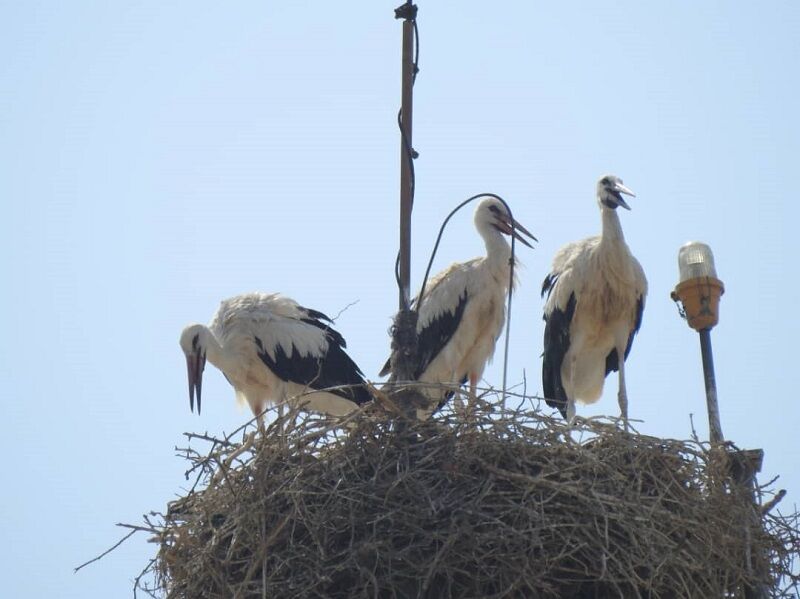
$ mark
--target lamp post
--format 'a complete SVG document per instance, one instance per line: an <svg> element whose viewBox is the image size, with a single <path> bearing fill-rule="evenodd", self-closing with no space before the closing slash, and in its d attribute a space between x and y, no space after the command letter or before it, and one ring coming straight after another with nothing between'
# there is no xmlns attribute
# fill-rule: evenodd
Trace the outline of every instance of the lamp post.
<svg viewBox="0 0 800 599"><path fill-rule="evenodd" d="M710 333L711 329L718 323L720 298L724 291L723 283L717 277L712 250L702 242L688 242L680 248L678 256L680 281L671 294L673 300L682 304L682 314L690 327L699 332L704 373L709 422L710 440L713 448L721 448L724 438L721 430ZM742 585L745 599L766 599L769 595L767 586L762 582L766 577L764 573L765 556L753 552L751 541L751 531L761 529L760 509L755 504L756 474L761 470L763 459L763 450L726 450L729 476L740 486L748 503L752 506L751 517L744 522L745 532L745 563L749 580Z"/></svg>
<svg viewBox="0 0 800 599"><path fill-rule="evenodd" d="M704 374L711 444L718 444L724 441L719 414L710 331L718 322L720 296L724 293L723 283L717 278L712 251L708 245L700 242L689 242L680 248L678 256L680 281L670 296L673 300L682 304L682 314L691 328L699 332Z"/></svg>

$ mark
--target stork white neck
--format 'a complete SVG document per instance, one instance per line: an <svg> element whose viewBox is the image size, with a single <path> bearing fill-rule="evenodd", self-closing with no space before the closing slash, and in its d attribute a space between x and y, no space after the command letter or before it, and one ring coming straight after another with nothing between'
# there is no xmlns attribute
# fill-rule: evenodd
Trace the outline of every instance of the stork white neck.
<svg viewBox="0 0 800 599"><path fill-rule="evenodd" d="M484 240L486 250L487 260L496 266L503 266L508 265L508 261L511 256L511 248L509 244L502 233L493 228L489 230L480 232Z"/></svg>
<svg viewBox="0 0 800 599"><path fill-rule="evenodd" d="M617 210L609 207L600 202L600 206L602 222L602 230L601 243L625 242L624 236Z"/></svg>

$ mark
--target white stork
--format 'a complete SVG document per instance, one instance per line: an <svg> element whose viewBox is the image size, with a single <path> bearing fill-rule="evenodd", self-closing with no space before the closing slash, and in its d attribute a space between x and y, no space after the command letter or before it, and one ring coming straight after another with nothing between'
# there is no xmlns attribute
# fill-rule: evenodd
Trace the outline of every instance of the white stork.
<svg viewBox="0 0 800 599"><path fill-rule="evenodd" d="M560 249L554 257L552 270L545 279L542 288L542 297L546 292L543 373L543 390L548 405L558 408L564 418L572 423L575 415L575 402L594 403L601 396L606 375L613 370L619 373L618 399L622 417L627 430L627 399L624 362L630 352L634 336L641 324L647 288L647 282L643 269L626 244L617 211L618 206L631 210L621 194L634 195L617 176L605 175L597 183L597 198L602 218L602 234L569 244Z"/></svg>
<svg viewBox="0 0 800 599"><path fill-rule="evenodd" d="M209 326L194 324L185 327L180 338L180 344L186 356L188 374L190 407L193 412L195 392L199 414L201 407L202 375L206 358L219 369L235 389L237 400L247 403L260 422L266 404L284 402L297 396L303 407L333 415L341 415L372 399L365 386L361 370L344 351L346 344L342 336L332 328L332 321L323 313L301 306L293 300L278 294L248 293L222 301ZM334 387L330 391L308 392Z"/></svg>
<svg viewBox="0 0 800 599"><path fill-rule="evenodd" d="M463 263L456 263L438 274L430 282L420 305L417 325L419 360L413 379L421 382L459 386L469 381L470 397L474 399L476 386L481 377L486 364L491 358L505 319L505 301L508 290L511 248L503 236L510 235L528 247L533 247L520 233L526 235L535 241L535 237L509 215L502 202L494 198L487 198L477 206L474 217L475 226L485 243L486 255ZM428 409L417 409L417 418L425 419L443 406L454 393L437 389L422 390L429 399ZM385 376L392 371L388 360L379 376Z"/></svg>

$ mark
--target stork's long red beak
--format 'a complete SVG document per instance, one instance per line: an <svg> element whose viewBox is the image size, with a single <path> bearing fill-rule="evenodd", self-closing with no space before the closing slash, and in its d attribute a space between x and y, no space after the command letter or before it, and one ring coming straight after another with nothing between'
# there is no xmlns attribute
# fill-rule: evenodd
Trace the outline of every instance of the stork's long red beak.
<svg viewBox="0 0 800 599"><path fill-rule="evenodd" d="M190 409L193 413L195 392L197 397L198 415L201 411L201 402L202 376L206 359L204 354L197 353L186 356L189 389L190 405Z"/></svg>
<svg viewBox="0 0 800 599"><path fill-rule="evenodd" d="M522 225L514 219L506 215L497 215L496 223L495 226L504 233L511 236L528 247L533 249L533 247L521 234L527 235L531 240L538 242L538 239L532 234Z"/></svg>

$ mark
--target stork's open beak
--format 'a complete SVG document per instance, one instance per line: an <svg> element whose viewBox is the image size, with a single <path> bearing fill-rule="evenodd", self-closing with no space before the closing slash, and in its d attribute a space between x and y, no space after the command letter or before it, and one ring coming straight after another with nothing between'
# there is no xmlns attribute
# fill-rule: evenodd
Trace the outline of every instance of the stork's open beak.
<svg viewBox="0 0 800 599"><path fill-rule="evenodd" d="M511 236L531 249L533 247L521 234L527 235L531 239L538 242L538 239L532 234L522 225L514 219L506 215L497 214L495 226L502 232Z"/></svg>
<svg viewBox="0 0 800 599"><path fill-rule="evenodd" d="M201 402L202 376L206 360L205 355L198 352L186 356L189 390L190 404L190 408L193 413L195 392L197 397L198 415L201 411Z"/></svg>
<svg viewBox="0 0 800 599"><path fill-rule="evenodd" d="M635 193L624 185L620 183L616 183L614 189L617 193L616 197L618 205L619 205L626 209L631 210L630 206L627 203L621 196L620 194L625 194L635 198Z"/></svg>

